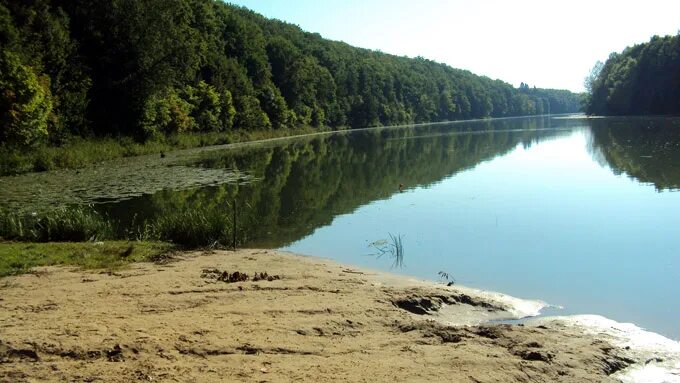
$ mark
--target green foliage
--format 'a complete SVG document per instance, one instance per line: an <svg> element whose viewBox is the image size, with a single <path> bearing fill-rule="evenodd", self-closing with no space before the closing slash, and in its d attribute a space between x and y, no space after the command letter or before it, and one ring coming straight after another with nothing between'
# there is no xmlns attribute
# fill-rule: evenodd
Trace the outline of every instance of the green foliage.
<svg viewBox="0 0 680 383"><path fill-rule="evenodd" d="M157 137L163 134L174 134L186 132L194 130L197 122L190 115L195 106L183 99L173 90L169 90L153 96L146 100L141 126L146 137Z"/></svg>
<svg viewBox="0 0 680 383"><path fill-rule="evenodd" d="M648 43L640 44L626 48L622 53L612 53L606 62L597 64L586 79L586 87L589 92L586 102L586 110L587 114L610 115L676 115L680 113L680 36L668 36L662 37L654 36Z"/></svg>
<svg viewBox="0 0 680 383"><path fill-rule="evenodd" d="M47 122L52 109L49 90L38 78L31 68L23 65L17 55L3 50L0 55L0 144L5 143L19 145L29 145L47 137Z"/></svg>
<svg viewBox="0 0 680 383"><path fill-rule="evenodd" d="M221 128L221 130L230 130L233 126L236 113L236 110L233 103L233 99L230 90L224 90L220 96L220 106L219 125Z"/></svg>
<svg viewBox="0 0 680 383"><path fill-rule="evenodd" d="M565 91L517 89L506 83L479 76L422 58L410 59L357 48L302 31L299 27L263 17L246 9L217 1L199 0L104 0L87 3L61 0L10 0L0 4L0 41L4 50L13 57L4 64L13 67L16 78L5 80L34 91L33 116L23 113L28 129L11 140L32 141L45 137L53 145L66 145L74 137L131 137L139 141L148 140L162 141L165 137L184 133L297 129L302 126L345 128L463 119L571 112L578 110L578 96Z"/></svg>
<svg viewBox="0 0 680 383"><path fill-rule="evenodd" d="M22 274L28 272L31 268L41 266L66 265L73 265L88 269L106 269L113 270L118 269L132 262L149 261L155 261L162 258L173 249L172 245L160 242L126 241L107 241L102 243L84 242L74 243L68 242L34 243L0 242L0 277Z"/></svg>
<svg viewBox="0 0 680 383"><path fill-rule="evenodd" d="M79 207L75 208L62 208L43 214L32 213L34 214L15 213L0 211L0 239L40 242L69 241L83 241L106 238L110 238L112 234L112 224L105 218L89 207Z"/></svg>
<svg viewBox="0 0 680 383"><path fill-rule="evenodd" d="M91 81L78 57L77 44L71 37L69 27L69 17L59 8L55 8L46 0L35 0L28 2L10 1L0 9L0 33L3 46L20 56L24 64L31 67L39 78L44 78L51 95L53 113L48 121L48 129L51 141L57 141L68 133L86 134L88 127L86 111L89 101L87 93L91 85Z"/></svg>
<svg viewBox="0 0 680 383"><path fill-rule="evenodd" d="M6 175L66 168L79 168L95 163L117 158L148 154L156 154L173 150L225 144L313 133L312 127L297 127L275 130L229 130L222 132L192 132L173 135L166 137L162 136L142 142L138 142L128 137L110 138L90 138L86 139L73 137L60 146L42 144L25 151L17 148L0 145L0 175Z"/></svg>
<svg viewBox="0 0 680 383"><path fill-rule="evenodd" d="M268 115L274 129L282 129L286 127L290 121L289 120L289 111L285 100L280 93L279 89L275 86L269 85L261 90L259 97L260 103L264 112Z"/></svg>
<svg viewBox="0 0 680 383"><path fill-rule="evenodd" d="M264 130L272 128L272 126L268 116L261 110L259 100L253 96L242 96L237 99L236 104L236 108L237 112L235 117L235 124L237 128L244 129Z"/></svg>

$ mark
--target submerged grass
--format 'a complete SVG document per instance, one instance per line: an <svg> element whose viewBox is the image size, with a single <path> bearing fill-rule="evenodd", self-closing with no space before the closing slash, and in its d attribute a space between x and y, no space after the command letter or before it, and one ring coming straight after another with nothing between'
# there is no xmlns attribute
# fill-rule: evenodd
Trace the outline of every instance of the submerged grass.
<svg viewBox="0 0 680 383"><path fill-rule="evenodd" d="M259 140L311 133L320 131L307 127L291 129L248 131L236 130L225 132L195 133L185 133L148 141L143 143L137 142L128 137L112 138L72 138L60 146L44 145L28 149L21 149L13 147L0 146L0 176L66 168L80 168L90 164L118 158L165 152L174 150Z"/></svg>
<svg viewBox="0 0 680 383"><path fill-rule="evenodd" d="M155 261L161 258L175 247L171 244L160 242L134 241L109 241L105 242L63 242L41 243L0 242L0 277L22 274L28 272L31 268L39 266L64 265L72 265L88 269L105 269L114 270L133 262L148 261Z"/></svg>

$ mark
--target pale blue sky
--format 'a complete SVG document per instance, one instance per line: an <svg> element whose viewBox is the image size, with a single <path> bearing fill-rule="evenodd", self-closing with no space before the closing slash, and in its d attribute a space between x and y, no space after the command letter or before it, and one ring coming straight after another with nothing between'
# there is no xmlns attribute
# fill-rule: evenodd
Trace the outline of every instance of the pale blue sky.
<svg viewBox="0 0 680 383"><path fill-rule="evenodd" d="M352 45L410 57L421 56L478 74L501 79L517 86L522 81L539 87L558 88L582 91L584 78L597 60L605 60L612 51L620 51L629 45L647 41L654 35L676 34L680 28L680 0L647 0L643 1L579 0L562 1L534 0L419 0L232 0L231 3L242 5L268 17L280 19L298 25L306 31L316 32L329 39L344 41Z"/></svg>

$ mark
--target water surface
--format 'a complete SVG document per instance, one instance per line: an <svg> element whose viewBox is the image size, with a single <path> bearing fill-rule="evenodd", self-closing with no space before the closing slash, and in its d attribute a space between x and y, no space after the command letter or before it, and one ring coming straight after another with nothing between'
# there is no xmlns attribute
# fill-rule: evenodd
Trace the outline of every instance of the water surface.
<svg viewBox="0 0 680 383"><path fill-rule="evenodd" d="M641 326L680 340L680 241L678 234L680 207L680 119L596 119L539 117L369 130L272 142L262 145L174 153L166 159L150 157L103 165L79 172L67 171L0 178L0 201L12 208L46 209L63 203L93 203L125 226L177 209L207 208L228 210L233 199L239 205L239 238L244 246L264 246L331 258L343 262L390 271L393 262L386 257L376 258L369 243L400 234L405 250L404 267L392 271L434 280L442 270L464 285L500 291L520 297L538 299L563 307L559 314L594 313Z"/></svg>

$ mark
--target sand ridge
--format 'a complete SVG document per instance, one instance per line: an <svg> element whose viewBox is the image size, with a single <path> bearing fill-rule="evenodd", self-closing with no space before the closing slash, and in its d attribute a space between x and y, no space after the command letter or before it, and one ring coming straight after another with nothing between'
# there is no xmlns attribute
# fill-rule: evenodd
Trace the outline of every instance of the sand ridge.
<svg viewBox="0 0 680 383"><path fill-rule="evenodd" d="M486 302L459 288L392 278L325 260L268 250L243 250L181 253L174 262L163 264L141 263L119 272L83 271L62 267L40 268L29 274L0 280L0 382L119 382L142 381L175 382L278 382L300 381L319 382L407 382L430 381L476 382L616 382L609 375L633 363L605 341L584 334L574 327L551 324L535 326L511 325L450 326L435 320L440 307L457 308L462 312L501 312L504 308L496 302ZM218 278L223 271L248 273L248 281L228 283L228 278ZM253 274L265 272L273 278L252 281Z"/></svg>

